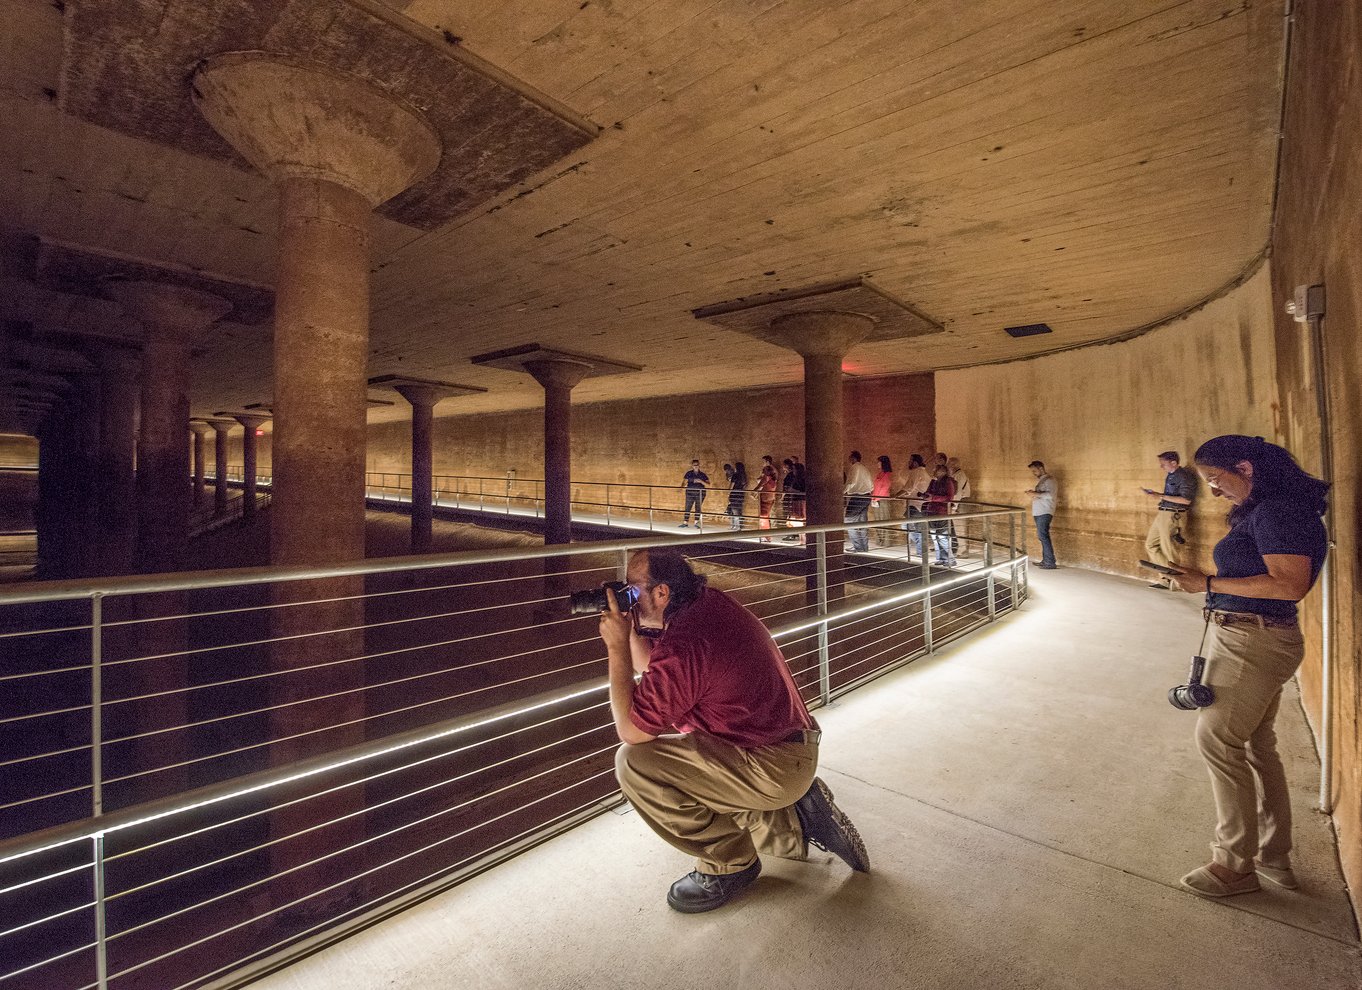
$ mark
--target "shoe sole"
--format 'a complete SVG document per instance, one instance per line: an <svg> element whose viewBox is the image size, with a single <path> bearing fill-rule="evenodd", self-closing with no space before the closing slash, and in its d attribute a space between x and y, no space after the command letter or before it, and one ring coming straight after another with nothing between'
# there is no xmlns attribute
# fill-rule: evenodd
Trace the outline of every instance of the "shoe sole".
<svg viewBox="0 0 1362 990"><path fill-rule="evenodd" d="M815 778L814 784L818 797L826 805L825 812L832 821L834 826L846 840L852 851L856 861L834 852L815 839L808 840L819 848L838 856L854 871L870 873L870 860L863 841L857 829L843 811L836 805L833 793L821 778Z"/></svg>

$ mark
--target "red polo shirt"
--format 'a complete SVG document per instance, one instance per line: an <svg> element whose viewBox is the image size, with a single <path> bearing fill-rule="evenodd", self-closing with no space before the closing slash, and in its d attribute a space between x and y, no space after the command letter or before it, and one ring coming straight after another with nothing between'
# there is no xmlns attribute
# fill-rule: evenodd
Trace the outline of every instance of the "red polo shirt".
<svg viewBox="0 0 1362 990"><path fill-rule="evenodd" d="M698 600L678 613L652 647L648 667L635 689L630 716L636 727L652 736L670 732L703 732L737 747L754 748L781 742L796 730L810 728L813 724L779 648L758 618L724 592L706 587Z"/></svg>

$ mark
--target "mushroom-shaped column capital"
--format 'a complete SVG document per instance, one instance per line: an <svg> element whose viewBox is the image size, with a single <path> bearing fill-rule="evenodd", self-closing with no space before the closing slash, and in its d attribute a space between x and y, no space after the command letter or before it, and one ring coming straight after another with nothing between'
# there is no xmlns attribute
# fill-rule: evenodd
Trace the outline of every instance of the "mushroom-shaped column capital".
<svg viewBox="0 0 1362 990"><path fill-rule="evenodd" d="M193 79L193 101L207 120L245 159L276 183L289 179L321 180L347 187L362 196L373 208L434 172L441 158L441 140L428 123L414 110L362 79L296 57L260 52L230 52L203 61Z"/></svg>
<svg viewBox="0 0 1362 990"><path fill-rule="evenodd" d="M775 318L771 324L771 330L786 341L786 346L804 356L828 356L843 357L873 331L876 322L869 317L856 313L829 311L809 311L784 314Z"/></svg>
<svg viewBox="0 0 1362 990"><path fill-rule="evenodd" d="M112 279L104 283L105 291L117 301L129 315L147 327L163 331L173 331L188 336L200 332L229 313L233 304L221 296L185 286L162 282Z"/></svg>

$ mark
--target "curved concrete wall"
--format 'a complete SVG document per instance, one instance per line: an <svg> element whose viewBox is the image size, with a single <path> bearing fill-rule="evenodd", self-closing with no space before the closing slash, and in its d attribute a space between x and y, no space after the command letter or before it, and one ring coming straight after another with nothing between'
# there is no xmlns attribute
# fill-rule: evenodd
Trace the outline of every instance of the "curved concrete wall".
<svg viewBox="0 0 1362 990"><path fill-rule="evenodd" d="M804 420L802 386L787 386L741 392L724 392L580 405L573 408L572 435L573 481L679 486L692 457L698 457L714 485L723 486L722 463L743 458L754 486L764 453L779 459L804 452ZM520 480L542 478L542 411L536 410L469 416L437 415L433 427L434 474L475 475L498 478L514 467ZM845 389L847 445L858 447L869 462L882 452L906 466L908 452L931 450L934 440L932 375L927 374L847 381ZM410 471L410 426L399 421L369 428L368 470L403 472Z"/></svg>
<svg viewBox="0 0 1362 990"><path fill-rule="evenodd" d="M1272 267L1279 375L1283 400L1283 430L1287 444L1309 470L1320 470L1320 431L1316 408L1317 377L1311 366L1306 329L1285 317L1283 307L1297 285L1324 284L1328 296L1323 326L1327 361L1322 382L1330 397L1332 426L1335 592L1334 663L1331 743L1335 758L1332 784L1341 858L1357 906L1362 888L1362 707L1362 603L1356 590L1362 565L1358 541L1362 512L1358 497L1359 451L1355 430L1362 415L1362 245L1357 234L1362 228L1362 129L1362 74L1356 70L1362 45L1362 10L1357 3L1297 2L1295 6ZM1320 596L1308 597L1301 611L1310 652L1300 675L1303 700L1318 734L1321 726L1317 631L1320 627Z"/></svg>
<svg viewBox="0 0 1362 990"><path fill-rule="evenodd" d="M1053 532L1059 562L1133 576L1141 573L1137 564L1154 508L1140 487L1161 488L1163 479L1155 455L1166 449L1178 450L1186 462L1202 440L1221 433L1242 432L1279 440L1275 349L1268 272L1262 267L1241 286L1181 318L1127 342L1083 348L1031 360L937 373L937 434L943 449L966 457L976 497L990 501L1030 504L1023 492L1034 482L1026 464L1040 458L1061 485ZM1222 532L1225 507L1203 492L1190 517L1189 546L1203 561Z"/></svg>

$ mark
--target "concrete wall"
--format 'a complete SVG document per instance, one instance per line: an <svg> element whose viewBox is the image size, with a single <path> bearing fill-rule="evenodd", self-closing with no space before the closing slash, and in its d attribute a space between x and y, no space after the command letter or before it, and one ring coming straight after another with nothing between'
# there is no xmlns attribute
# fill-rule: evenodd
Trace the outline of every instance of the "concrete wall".
<svg viewBox="0 0 1362 990"><path fill-rule="evenodd" d="M936 432L944 450L964 457L977 499L1030 505L1024 492L1034 481L1026 466L1033 459L1042 459L1060 484L1060 499L1052 531L1059 563L1136 576L1154 506L1139 488L1161 488L1163 477L1155 456L1164 449L1176 449L1186 462L1200 441L1219 433L1242 432L1277 439L1278 410L1270 280L1265 266L1234 290L1182 318L1127 342L1089 347L1027 361L937 373ZM1224 503L1215 504L1202 490L1185 535L1198 559L1209 565L1209 550L1223 533Z"/></svg>
<svg viewBox="0 0 1362 990"><path fill-rule="evenodd" d="M573 408L573 480L677 486L693 457L698 457L713 483L723 485L722 463L744 460L751 475L766 452L779 459L804 452L802 388L798 386L590 404ZM868 461L883 452L905 465L908 452L932 450L935 436L932 375L917 375L846 381L846 447L860 449ZM434 425L434 473L502 478L514 467L520 480L542 478L542 412L538 410L475 416L438 415ZM369 438L369 471L408 472L410 463L410 430L405 422L371 426Z"/></svg>
<svg viewBox="0 0 1362 990"><path fill-rule="evenodd" d="M1273 256L1273 311L1276 316L1277 356L1283 401L1285 442L1307 469L1320 471L1320 431L1316 408L1316 382L1307 348L1308 332L1283 314L1283 305L1297 285L1325 284L1327 294L1325 383L1331 406L1336 584L1333 597L1336 612L1331 742L1335 758L1332 783L1341 857L1356 905L1362 885L1362 681L1361 604L1357 592L1360 563L1358 535L1362 504L1358 497L1359 451L1354 431L1362 412L1362 348L1358 340L1362 313L1362 135L1362 78L1357 57L1362 48L1362 8L1357 4L1323 0L1297 0L1295 14ZM1303 699L1318 734L1321 724L1321 671L1318 637L1321 597L1316 591L1302 608L1309 649L1300 676Z"/></svg>

